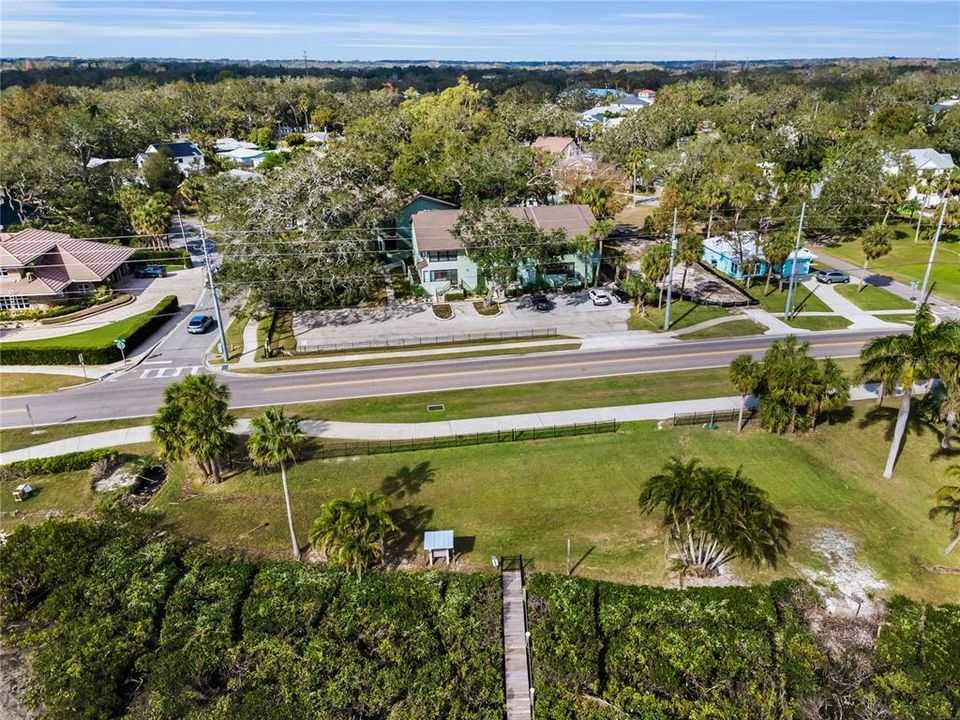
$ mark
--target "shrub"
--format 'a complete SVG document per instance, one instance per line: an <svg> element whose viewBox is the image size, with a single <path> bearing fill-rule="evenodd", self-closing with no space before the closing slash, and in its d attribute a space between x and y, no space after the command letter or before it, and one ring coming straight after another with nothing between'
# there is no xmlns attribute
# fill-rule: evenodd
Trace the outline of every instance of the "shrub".
<svg viewBox="0 0 960 720"><path fill-rule="evenodd" d="M448 304L436 304L431 307L435 316L440 319L449 319L453 317L454 313L452 307Z"/></svg>
<svg viewBox="0 0 960 720"><path fill-rule="evenodd" d="M13 365L78 365L81 352L87 364L108 364L121 360L121 353L112 342L116 332L124 333L126 344L125 354L129 355L139 345L176 314L179 307L177 297L172 295L166 297L153 309L104 327L51 339L4 343L0 357L0 364Z"/></svg>
<svg viewBox="0 0 960 720"><path fill-rule="evenodd" d="M462 301L465 297L465 292L461 290L453 290L455 291L450 291L445 294L444 299L447 301Z"/></svg>
<svg viewBox="0 0 960 720"><path fill-rule="evenodd" d="M115 466L118 455L114 449L98 449L77 452L43 458L35 458L14 462L3 467L7 471L21 472L28 476L45 475L88 469L96 463L105 460L108 464Z"/></svg>
<svg viewBox="0 0 960 720"><path fill-rule="evenodd" d="M172 265L178 265L186 269L193 267L189 251L185 249L170 249L157 250L151 249L137 249L133 256L129 259L129 265L140 267L153 264Z"/></svg>
<svg viewBox="0 0 960 720"><path fill-rule="evenodd" d="M495 316L500 314L500 309L499 304L495 302L491 302L489 306L487 305L485 301L475 301L473 305L478 314L484 316Z"/></svg>
<svg viewBox="0 0 960 720"><path fill-rule="evenodd" d="M89 469L92 482L95 483L103 480L110 476L115 466L116 456L114 455L100 458L93 462Z"/></svg>

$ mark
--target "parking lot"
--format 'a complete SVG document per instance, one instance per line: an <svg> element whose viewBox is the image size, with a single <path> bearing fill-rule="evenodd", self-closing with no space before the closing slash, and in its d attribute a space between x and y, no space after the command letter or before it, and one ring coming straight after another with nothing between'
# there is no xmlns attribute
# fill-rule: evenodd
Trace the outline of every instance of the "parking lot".
<svg viewBox="0 0 960 720"><path fill-rule="evenodd" d="M626 331L631 304L614 302L608 306L595 306L585 292L548 296L552 306L547 312L535 309L529 295L500 303L500 314L496 316L481 316L470 301L450 303L455 313L451 319L441 320L435 316L429 304L423 303L404 305L397 308L350 308L331 310L296 312L294 319L294 331L300 348L357 343L397 343L435 336L474 335L481 333L524 332L535 330L555 330L560 334L578 337L586 337Z"/></svg>

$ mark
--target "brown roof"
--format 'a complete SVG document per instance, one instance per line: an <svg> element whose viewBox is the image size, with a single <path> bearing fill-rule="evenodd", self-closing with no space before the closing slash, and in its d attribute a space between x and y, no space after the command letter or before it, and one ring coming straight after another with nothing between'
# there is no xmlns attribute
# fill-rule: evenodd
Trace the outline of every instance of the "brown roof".
<svg viewBox="0 0 960 720"><path fill-rule="evenodd" d="M539 206L511 207L507 209L510 215L518 219L531 221L539 228L547 231L557 229L563 230L567 238L588 232L595 219L590 209L583 205L549 205ZM419 252L463 249L461 242L450 233L463 210L458 210L426 210L414 214L412 220L415 244Z"/></svg>
<svg viewBox="0 0 960 720"><path fill-rule="evenodd" d="M532 144L533 148L545 151L554 154L562 154L569 144L575 141L571 137L553 136L540 136Z"/></svg>
<svg viewBox="0 0 960 720"><path fill-rule="evenodd" d="M32 262L35 279L29 282L18 277L6 276L0 283L0 292L7 294L42 295L58 293L73 282L98 282L105 279L131 257L135 252L134 248L73 238L66 234L36 229L31 229L12 234L0 234L0 265L11 269L22 268Z"/></svg>

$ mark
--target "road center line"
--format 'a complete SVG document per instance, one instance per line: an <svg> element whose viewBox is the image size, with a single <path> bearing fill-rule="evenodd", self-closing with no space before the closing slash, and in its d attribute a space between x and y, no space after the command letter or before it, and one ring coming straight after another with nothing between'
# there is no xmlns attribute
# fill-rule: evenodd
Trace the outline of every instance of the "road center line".
<svg viewBox="0 0 960 720"><path fill-rule="evenodd" d="M632 358L604 359L571 363L557 363L527 366L509 369L513 371L538 371L562 368L572 368L588 366L607 365L635 361L639 362L683 358L695 358L714 355L727 355L733 353L747 353L765 351L770 347L765 345L751 348L741 348L691 353L678 353ZM323 387L377 383L385 382L384 378L372 377L363 379L319 382L263 388L262 392L274 392ZM501 373L507 371L504 367L479 370L470 370L392 377L385 381L396 382L434 378L446 378ZM860 342L847 340L820 344L811 347L811 351L824 347L860 344Z"/></svg>
<svg viewBox="0 0 960 720"><path fill-rule="evenodd" d="M11 413L19 413L26 412L26 408L5 408L0 410L0 414Z"/></svg>

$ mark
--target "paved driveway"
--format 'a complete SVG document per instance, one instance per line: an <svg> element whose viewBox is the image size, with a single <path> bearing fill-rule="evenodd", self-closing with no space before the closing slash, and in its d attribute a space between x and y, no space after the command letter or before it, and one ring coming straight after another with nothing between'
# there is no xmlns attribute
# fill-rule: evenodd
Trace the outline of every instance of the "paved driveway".
<svg viewBox="0 0 960 720"><path fill-rule="evenodd" d="M455 313L453 319L441 320L435 316L429 304L421 303L401 306L397 308L355 308L295 313L294 330L301 351L318 346L347 346L351 344L398 344L404 341L409 342L456 338L467 339L483 334L520 333L555 329L559 334L583 337L626 331L630 305L617 303L603 307L594 306L585 292L569 295L551 296L555 306L548 312L539 312L532 307L529 296L501 303L501 314L493 317L480 316L470 302L451 303Z"/></svg>

